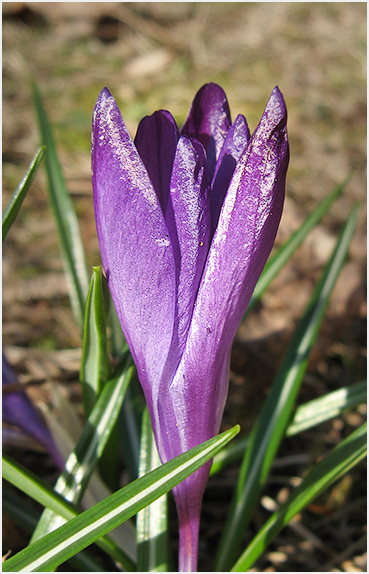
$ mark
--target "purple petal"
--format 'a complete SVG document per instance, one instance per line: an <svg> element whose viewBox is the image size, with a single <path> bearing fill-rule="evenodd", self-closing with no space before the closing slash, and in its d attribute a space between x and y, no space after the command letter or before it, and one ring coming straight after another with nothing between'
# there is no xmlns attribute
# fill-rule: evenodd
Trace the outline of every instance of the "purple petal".
<svg viewBox="0 0 369 574"><path fill-rule="evenodd" d="M222 204L237 163L250 139L250 132L245 117L241 114L239 114L229 130L220 152L216 166L212 184L212 192L211 196L212 204L212 212L213 230L217 225Z"/></svg>
<svg viewBox="0 0 369 574"><path fill-rule="evenodd" d="M106 87L100 94L94 111L92 135L92 177L96 223L103 265L107 276L110 290L122 327L136 364L148 404L151 405L151 392L156 392L162 379L173 335L176 288L176 272L171 242L159 201L145 167L127 130L117 104Z"/></svg>
<svg viewBox="0 0 369 574"><path fill-rule="evenodd" d="M217 228L214 235L197 297L184 353L168 392L162 399L159 411L161 423L159 439L160 449L166 453L164 461L212 437L218 432L228 389L229 363L231 344L254 288L274 242L283 207L286 174L289 156L286 126L287 114L282 94L275 88L257 128L237 165L222 207ZM193 567L190 562L196 551L196 537L202 497L209 470L208 464L174 489L180 524L180 561L188 561L180 567Z"/></svg>
<svg viewBox="0 0 369 574"><path fill-rule="evenodd" d="M218 352L219 340L223 349L231 343L274 242L283 208L286 174L289 158L289 152L286 126L287 114L283 97L279 89L275 87L260 122L236 168L223 204L196 302L189 342L198 357L215 357ZM209 337L203 337L202 342L191 338L197 332L208 333Z"/></svg>
<svg viewBox="0 0 369 574"><path fill-rule="evenodd" d="M224 90L218 85L214 83L210 83L204 85L197 93L194 99L187 118L182 128L181 133L189 137L198 139L202 144L206 150L208 161L210 178L212 178L217 160L224 141L231 124L231 119L229 105Z"/></svg>
<svg viewBox="0 0 369 574"><path fill-rule="evenodd" d="M166 366L166 375L163 379L159 393L154 390L152 404L149 408L161 460L166 461L190 448L183 444L176 431L184 428L176 426L176 405L172 400L169 390L179 364L186 342L198 289L208 252L211 234L210 194L205 155L202 145L194 139L193 141L182 135L178 142L177 150L173 165L170 196L176 235L172 242L175 253L175 260L179 263L177 269L177 302L175 326L175 333ZM180 410L184 410L180 404Z"/></svg>
<svg viewBox="0 0 369 574"><path fill-rule="evenodd" d="M92 165L95 211L102 258L117 311L137 366L148 404L160 456L164 462L210 438L218 432L227 392L231 343L274 242L282 211L289 152L286 125L287 114L282 94L275 88L257 128L251 139L244 117L239 115L231 128L229 108L224 91L215 84L207 84L196 96L178 142L174 122L169 113L163 111L143 120L136 137L138 152L130 137L114 100L105 88L95 107L92 141ZM180 524L180 571L194 571L196 567L197 542L201 501L210 466L210 462L174 489ZM211 207L203 145L206 151L210 176L213 180L213 197ZM210 248L211 213L215 230Z"/></svg>
<svg viewBox="0 0 369 574"><path fill-rule="evenodd" d="M173 172L171 182L171 200L177 238L179 255L175 259L180 261L177 296L178 306L178 345L181 354L183 350L192 315L194 303L209 248L211 228L210 197L210 189L205 154L202 146L196 140L192 141L183 135L179 140L173 166Z"/></svg>
<svg viewBox="0 0 369 574"><path fill-rule="evenodd" d="M138 127L134 143L145 166L154 188L158 196L164 215L166 214L167 205L169 194L171 176L174 158L176 151L177 142L179 137L179 131L175 121L170 113L164 110L160 110L151 115L142 119Z"/></svg>
<svg viewBox="0 0 369 574"><path fill-rule="evenodd" d="M32 402L24 390L12 392L3 392L2 401L2 415L3 421L11 425L17 426L44 446L53 459L58 468L64 469L64 461L56 447L49 430L35 408ZM10 384L18 382L16 374L10 366L3 353L2 360L2 385L5 387Z"/></svg>
<svg viewBox="0 0 369 574"><path fill-rule="evenodd" d="M237 166L224 202L217 227L212 242L199 289L183 356L167 395L163 400L163 408L168 414L163 416L165 424L172 425L179 430L164 447L174 456L180 440L181 448L188 448L213 436L218 430L225 400L228 380L228 361L231 344L259 276L272 247L280 220L284 198L285 179L288 162L288 144L286 128L286 111L282 95L277 87L273 92L259 125ZM202 416L197 416L200 403ZM168 403L173 405L172 413Z"/></svg>

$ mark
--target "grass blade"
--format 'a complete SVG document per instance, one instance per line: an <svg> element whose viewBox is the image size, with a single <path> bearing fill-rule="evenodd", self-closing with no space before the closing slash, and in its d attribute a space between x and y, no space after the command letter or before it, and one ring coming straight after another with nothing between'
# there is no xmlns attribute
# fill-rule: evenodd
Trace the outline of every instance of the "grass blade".
<svg viewBox="0 0 369 574"><path fill-rule="evenodd" d="M235 558L244 532L259 498L260 492L267 478L274 458L289 422L295 400L307 367L309 354L318 334L330 296L346 257L358 216L358 205L352 211L341 233L335 249L318 282L302 319L295 332L291 343L265 402L259 418L252 431L242 465L236 490L216 558L216 571L228 571Z"/></svg>
<svg viewBox="0 0 369 574"><path fill-rule="evenodd" d="M75 504L79 503L87 487L90 478L103 451L119 413L125 392L135 370L130 358L128 363L120 375L106 384L88 420L84 430L74 450L67 460L65 469L55 485L55 491L62 495L65 499ZM49 510L45 510L31 540L37 540L64 522L61 518Z"/></svg>
<svg viewBox="0 0 369 574"><path fill-rule="evenodd" d="M133 482L95 506L29 546L3 563L3 571L50 571L78 552L92 543L112 529L138 512L143 508L167 492L209 460L239 432L239 426L237 425L231 429L177 457Z"/></svg>
<svg viewBox="0 0 369 574"><path fill-rule="evenodd" d="M163 495L151 504L140 511L137 515L136 525L137 531L137 570L140 572L164 572L168 571L167 524L167 496ZM143 476L161 465L161 462L157 450L148 412L146 408L143 418L141 441L141 451L139 472L139 476Z"/></svg>
<svg viewBox="0 0 369 574"><path fill-rule="evenodd" d="M101 267L93 267L91 282L86 301L84 323L82 353L80 375L85 418L88 418L105 384L110 376L110 368L108 348L107 325L106 319L109 311L109 290ZM117 439L117 428L114 429L99 463L100 473L106 484L114 491L119 487L119 475L116 454L118 448Z"/></svg>
<svg viewBox="0 0 369 574"><path fill-rule="evenodd" d="M131 481L137 479L139 472L140 446L140 427L142 427L142 416L145 406L142 390L137 377L134 377L131 384L127 390L126 396L122 407L122 411L119 422L120 424L120 443L124 445L124 460L128 470L129 476Z"/></svg>
<svg viewBox="0 0 369 574"><path fill-rule="evenodd" d="M51 129L37 86L33 84L33 95L38 119L42 142L46 146L45 163L49 187L49 194L50 202L57 226L68 279L69 292L73 311L76 321L81 328L83 324L84 306L89 284L89 276L86 265L84 250L80 234L79 226L73 203L67 190L61 168L58 159Z"/></svg>
<svg viewBox="0 0 369 574"><path fill-rule="evenodd" d="M3 478L15 486L48 509L53 512L68 520L78 516L79 512L77 508L52 489L32 473L5 455L3 455L3 462L2 469ZM130 558L108 537L104 537L96 541L97 545L115 560L121 563L127 571L133 571L136 569L134 564ZM28 515L28 509L24 509L24 512L20 514L22 510L22 505L16 510L18 519L33 531L37 523L34 514ZM9 508L11 504L11 497L8 503Z"/></svg>
<svg viewBox="0 0 369 574"><path fill-rule="evenodd" d="M19 211L25 197L33 181L46 150L45 146L41 146L36 153L31 162L26 174L13 194L8 204L3 213L2 220L2 240L4 240L16 217Z"/></svg>
<svg viewBox="0 0 369 574"><path fill-rule="evenodd" d="M292 256L307 236L313 229L327 212L332 204L340 195L351 177L347 177L344 181L335 188L315 209L307 218L298 230L289 238L285 244L281 246L275 254L269 258L259 279L243 319L243 321L261 297L269 285L283 267Z"/></svg>
<svg viewBox="0 0 369 574"><path fill-rule="evenodd" d="M278 532L299 512L305 507L324 490L362 460L366 456L367 448L366 432L367 428L366 422L337 446L306 476L302 482L291 494L289 498L278 511L274 513L267 523L263 526L231 570L233 572L246 572L255 562Z"/></svg>
<svg viewBox="0 0 369 574"><path fill-rule="evenodd" d="M113 301L110 294L109 303L109 323L111 334L109 343L110 343L109 349L111 354L113 358L119 358L125 350L129 347L125 339L120 323Z"/></svg>
<svg viewBox="0 0 369 574"><path fill-rule="evenodd" d="M338 416L345 410L356 407L366 402L367 398L367 381L362 381L347 387L341 388L326 395L308 402L302 405L297 409L292 422L288 427L286 432L286 436L291 436Z"/></svg>
<svg viewBox="0 0 369 574"><path fill-rule="evenodd" d="M68 520L72 518L78 514L77 509L63 498L63 496L52 490L47 484L42 482L39 478L16 462L11 460L7 455L3 454L2 459L2 477L45 507L50 508L54 512L62 516Z"/></svg>
<svg viewBox="0 0 369 574"><path fill-rule="evenodd" d="M292 436L338 416L348 409L353 409L366 402L367 398L367 382L363 381L337 390L303 404L297 408L292 421L287 428L286 432L286 436ZM234 441L215 456L212 465L210 475L215 474L230 464L241 459L244 454L248 444L249 438L245 437L241 439Z"/></svg>
<svg viewBox="0 0 369 574"><path fill-rule="evenodd" d="M24 503L24 498L22 498L14 492L9 490L4 484L2 494L2 509L3 513L9 516L14 522L22 527L22 529L28 533L32 533L38 521L39 515L34 509ZM88 550L84 550L69 560L67 564L73 572L102 571L101 566L101 561L99 564ZM7 555L5 548L7 548L5 540L3 543L3 556Z"/></svg>
<svg viewBox="0 0 369 574"><path fill-rule="evenodd" d="M107 335L106 334L106 326L107 306L103 282L104 280L101 267L93 267L93 271L90 286L86 300L82 353L80 372L80 379L82 386L82 393L84 405L84 412L87 419L104 385L108 379L110 369L109 365Z"/></svg>
<svg viewBox="0 0 369 574"><path fill-rule="evenodd" d="M134 378L126 393L125 399L123 402L122 411L119 420L119 442L124 445L124 460L128 470L130 481L135 480L138 476L140 452L140 432L142 425L142 415L145 405L142 390L136 377ZM129 352L128 344L125 339L113 301L110 295L109 313L109 323L111 335L109 342L110 353L115 360L121 357L122 353Z"/></svg>

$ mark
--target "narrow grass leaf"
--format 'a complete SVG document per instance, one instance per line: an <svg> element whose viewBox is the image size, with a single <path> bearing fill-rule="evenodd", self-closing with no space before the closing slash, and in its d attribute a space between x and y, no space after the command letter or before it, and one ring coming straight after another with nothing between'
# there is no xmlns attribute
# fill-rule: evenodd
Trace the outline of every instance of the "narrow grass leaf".
<svg viewBox="0 0 369 574"><path fill-rule="evenodd" d="M143 508L167 492L209 460L239 432L239 426L237 425L231 429L196 447L143 476L83 513L24 549L15 556L4 562L2 571L51 571L59 565L138 512Z"/></svg>
<svg viewBox="0 0 369 574"><path fill-rule="evenodd" d="M260 530L231 570L233 572L245 572L249 570L271 541L285 525L289 523L294 516L308 505L315 498L335 481L341 477L366 456L367 448L367 427L366 422L337 446L320 462L309 473L303 480L300 485L293 490L287 501L272 516Z"/></svg>
<svg viewBox="0 0 369 574"><path fill-rule="evenodd" d="M5 455L3 455L2 476L10 483L51 511L67 520L71 519L78 516L79 512L77 508L32 473ZM115 560L122 564L127 571L132 571L136 570L135 565L131 559L108 537L103 537L95 542L97 545ZM24 508L23 502L20 506L15 505L15 509L10 495L8 504L9 510L20 520L21 520L32 532L37 524L37 520L34 514L28 515L28 507Z"/></svg>
<svg viewBox="0 0 369 574"><path fill-rule="evenodd" d="M86 300L84 322L82 353L80 372L80 379L82 386L82 392L85 416L87 419L104 385L108 379L110 373L107 336L106 332L107 300L107 295L104 291L104 287L103 283L104 279L101 267L93 267L92 276L89 289Z"/></svg>
<svg viewBox="0 0 369 574"><path fill-rule="evenodd" d="M140 448L141 435L140 430L142 426L142 416L145 406L142 390L137 377L133 377L132 383L128 389L123 403L121 416L119 421L120 425L120 443L124 445L124 449L123 454L125 463L127 467L129 475L131 481L137 479L139 472Z"/></svg>
<svg viewBox="0 0 369 574"><path fill-rule="evenodd" d="M93 267L92 276L86 302L84 320L83 340L80 373L85 418L87 419L95 403L110 375L110 367L107 330L107 320L109 316L109 309L112 304L107 282L101 267ZM113 492L119 487L119 468L117 464L118 438L118 430L117 425L113 430L100 460L99 467L100 475ZM127 354L128 346L125 345L125 354L121 348L119 355L120 359Z"/></svg>
<svg viewBox="0 0 369 574"><path fill-rule="evenodd" d="M120 444L124 445L124 460L128 470L130 481L134 480L138 477L138 473L140 453L140 431L142 424L142 415L145 405L142 390L137 379L134 378L126 393L125 400L123 401L122 412L119 419L119 440ZM111 334L109 340L109 347L112 357L116 359L121 357L122 353L130 352L123 333L118 316L112 299L110 295L109 316L109 324Z"/></svg>
<svg viewBox="0 0 369 574"><path fill-rule="evenodd" d="M65 499L75 504L79 503L87 487L90 478L103 451L119 413L126 390L134 372L134 367L130 357L128 363L122 371L120 375L108 382L105 386L89 418L76 447L67 460L64 472L60 476L55 486L55 491L62 495ZM32 538L32 542L40 538L64 522L64 520L49 510L45 510Z"/></svg>
<svg viewBox="0 0 369 574"><path fill-rule="evenodd" d="M54 512L62 516L68 520L78 514L77 509L64 499L63 496L56 492L32 473L23 467L15 461L11 460L5 453L2 457L2 474L3 478L34 499L43 506L49 508Z"/></svg>
<svg viewBox="0 0 369 574"><path fill-rule="evenodd" d="M366 403L367 397L367 381L362 381L346 387L344 387L301 405L297 408L292 421L287 428L286 432L286 436L292 436L339 416L346 410L356 408L360 405ZM215 456L212 465L210 475L216 474L225 467L237 461L242 458L249 441L248 436L244 438L234 441Z"/></svg>
<svg viewBox="0 0 369 574"><path fill-rule="evenodd" d="M318 334L331 293L346 257L357 219L359 207L357 205L352 211L341 233L334 251L318 282L302 319L296 329L293 338L264 405L259 418L252 430L241 468L238 483L217 553L216 571L228 571L236 556L244 532L259 498L260 492L267 478L274 458L290 420L294 403L306 370L310 352Z"/></svg>
<svg viewBox="0 0 369 574"><path fill-rule="evenodd" d="M286 432L286 436L291 436L338 416L344 411L358 406L366 402L367 398L367 381L362 381L350 386L339 389L302 405L297 409L292 422L288 427Z"/></svg>
<svg viewBox="0 0 369 574"><path fill-rule="evenodd" d="M327 212L332 204L340 195L351 177L347 177L344 181L335 188L315 209L307 218L298 230L288 239L286 243L279 248L274 255L269 258L259 279L243 319L244 320L261 297L269 285L283 267L292 256L308 235Z"/></svg>
<svg viewBox="0 0 369 574"><path fill-rule="evenodd" d="M3 513L9 516L15 523L19 525L28 533L32 533L38 521L39 515L35 510L28 505L24 505L24 498L7 489L5 485L4 485L2 493L2 509ZM75 572L102 571L101 562L97 562L88 550L85 550L76 555L69 560L68 563L69 569ZM3 554L6 554L5 542L3 548ZM10 551L11 556L11 548Z"/></svg>
<svg viewBox="0 0 369 574"><path fill-rule="evenodd" d="M109 347L110 353L113 358L119 358L128 349L128 345L125 339L120 323L113 301L109 291L109 325L111 333L109 340Z"/></svg>
<svg viewBox="0 0 369 574"><path fill-rule="evenodd" d="M168 571L167 525L167 496L163 495L152 503L138 512L136 521L137 537L137 570L140 572L164 572ZM148 412L147 408L144 413L142 426L139 476L143 476L161 465L161 462L157 450Z"/></svg>
<svg viewBox="0 0 369 574"><path fill-rule="evenodd" d="M89 283L89 276L86 265L84 250L80 234L79 226L73 203L67 190L55 146L50 124L37 86L33 83L33 97L38 119L42 142L46 147L45 164L48 182L50 202L57 226L68 280L69 293L74 314L77 324L82 328L83 320L85 299L88 291Z"/></svg>
<svg viewBox="0 0 369 574"><path fill-rule="evenodd" d="M45 146L41 146L36 153L31 162L26 174L13 194L9 202L2 215L2 240L4 240L16 217L19 211L25 197L33 181L46 150Z"/></svg>

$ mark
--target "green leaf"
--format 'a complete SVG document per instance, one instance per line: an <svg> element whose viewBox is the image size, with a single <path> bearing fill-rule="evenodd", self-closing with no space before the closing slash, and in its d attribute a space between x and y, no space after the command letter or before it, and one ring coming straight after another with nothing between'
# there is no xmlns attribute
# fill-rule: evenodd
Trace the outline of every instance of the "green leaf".
<svg viewBox="0 0 369 574"><path fill-rule="evenodd" d="M121 374L106 384L89 418L76 447L67 460L64 472L60 476L55 486L55 491L62 495L65 499L75 504L79 503L86 489L91 476L107 442L120 410L126 390L134 372L134 368L130 356L128 362L122 370ZM49 510L45 510L32 538L32 542L43 536L65 521Z"/></svg>
<svg viewBox="0 0 369 574"><path fill-rule="evenodd" d="M347 254L358 216L358 205L352 211L341 233L335 249L315 289L302 319L296 329L292 340L257 422L252 430L241 468L237 488L231 506L216 558L216 571L227 571L234 560L245 530L259 498L260 492L268 476L274 458L289 422L296 397L307 368L309 355L318 334L330 296Z"/></svg>
<svg viewBox="0 0 369 574"><path fill-rule="evenodd" d="M325 422L342 414L346 410L355 408L366 402L367 396L367 381L362 381L346 387L344 387L301 405L297 408L292 421L287 428L286 432L286 436L292 436ZM225 467L241 459L244 454L249 441L248 437L243 438L232 442L232 444L226 447L215 456L212 465L210 475L217 473Z"/></svg>
<svg viewBox="0 0 369 574"><path fill-rule="evenodd" d="M82 393L85 417L88 418L104 385L110 376L110 367L108 349L107 324L106 320L108 316L110 295L105 277L101 267L93 267L93 271L89 290L86 300L81 364L80 369L80 379L82 386ZM116 454L118 449L117 438L117 427L112 432L99 464L100 473L105 482L113 491L119 487L119 471Z"/></svg>
<svg viewBox="0 0 369 574"><path fill-rule="evenodd" d="M231 570L233 572L247 572L263 552L270 542L291 519L323 491L361 461L366 456L367 448L367 427L366 422L337 446L308 474L297 488L293 490L287 501L272 516L260 530Z"/></svg>
<svg viewBox="0 0 369 574"><path fill-rule="evenodd" d="M42 505L53 510L57 514L69 520L78 514L77 509L63 498L63 496L54 491L45 483L29 471L16 462L12 460L5 454L2 455L2 474L3 478L30 496Z"/></svg>
<svg viewBox="0 0 369 574"><path fill-rule="evenodd" d="M16 217L19 211L25 197L33 181L43 157L45 153L45 146L41 146L38 150L33 158L26 174L13 194L8 204L3 213L2 220L2 240L4 240Z"/></svg>
<svg viewBox="0 0 369 574"><path fill-rule="evenodd" d="M120 419L120 443L124 445L124 460L128 470L130 480L134 480L138 477L140 453L140 427L142 427L142 416L145 406L142 390L137 377L133 377L132 383L127 390L126 396L123 403L122 412Z"/></svg>
<svg viewBox="0 0 369 574"><path fill-rule="evenodd" d="M110 297L109 300L109 325L111 333L110 338L110 351L113 358L118 358L128 349L128 345L125 339L120 323L113 301L109 292Z"/></svg>
<svg viewBox="0 0 369 574"><path fill-rule="evenodd" d="M298 230L288 239L286 243L279 248L276 253L269 258L259 279L243 319L244 320L261 297L269 285L283 267L292 256L307 236L313 229L327 212L332 204L339 196L342 192L350 179L350 175L330 193L315 209L307 218Z"/></svg>
<svg viewBox="0 0 369 574"><path fill-rule="evenodd" d="M85 416L88 417L104 385L108 379L110 372L106 328L107 305L108 297L103 283L104 279L101 267L93 267L93 271L90 286L86 300L84 323L82 354L80 370L80 379L82 386L82 392Z"/></svg>
<svg viewBox="0 0 369 574"><path fill-rule="evenodd" d="M32 473L5 455L3 455L2 476L5 479L35 500L47 508L61 516L66 520L73 518L80 513L75 506L70 503ZM13 502L14 497L13 493L9 493L3 501L11 514L27 528L33 531L37 523L34 513L29 511L31 510ZM119 562L129 571L135 571L135 566L131 559L108 537L103 537L96 541L97 545L115 560Z"/></svg>
<svg viewBox="0 0 369 574"><path fill-rule="evenodd" d="M143 508L167 492L195 471L206 462L239 432L239 425L196 447L154 470L113 494L106 499L24 549L15 556L4 562L2 571L50 571L81 550L138 512Z"/></svg>
<svg viewBox="0 0 369 574"><path fill-rule="evenodd" d="M84 306L89 284L89 275L87 271L84 249L81 239L78 221L72 201L66 187L64 179L57 155L50 124L37 86L33 83L33 95L38 119L42 142L46 146L45 163L48 182L50 203L54 214L58 231L68 279L69 293L74 314L76 321L81 328L83 324Z"/></svg>
<svg viewBox="0 0 369 574"><path fill-rule="evenodd" d="M356 407L366 402L367 398L367 381L362 381L350 386L339 389L302 405L297 409L294 417L286 432L286 436L291 436L338 416L345 410Z"/></svg>
<svg viewBox="0 0 369 574"><path fill-rule="evenodd" d="M141 387L136 377L134 377L127 391L125 399L123 403L121 415L119 419L119 433L118 440L124 447L123 456L128 472L130 480L135 480L138 476L138 472L140 452L140 431L142 420L142 414L145 404ZM130 352L120 325L119 319L111 296L110 295L109 316L109 323L110 331L109 346L111 354L114 359L121 357L122 353Z"/></svg>
<svg viewBox="0 0 369 574"><path fill-rule="evenodd" d="M167 524L167 496L163 495L152 503L141 510L137 515L136 525L137 533L137 570L140 572L164 572L168 571ZM139 476L143 476L161 465L150 421L148 410L144 412L142 428Z"/></svg>

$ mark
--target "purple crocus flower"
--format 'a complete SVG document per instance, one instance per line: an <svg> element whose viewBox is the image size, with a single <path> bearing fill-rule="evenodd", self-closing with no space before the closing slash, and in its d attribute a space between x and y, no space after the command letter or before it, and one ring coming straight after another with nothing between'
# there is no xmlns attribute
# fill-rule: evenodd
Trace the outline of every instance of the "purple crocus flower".
<svg viewBox="0 0 369 574"><path fill-rule="evenodd" d="M2 398L2 415L3 421L11 425L17 426L45 447L53 459L58 468L63 470L65 463L56 446L49 430L28 396L24 390L20 390L12 392L4 392ZM10 384L18 382L18 378L3 353L2 356L2 386L5 387Z"/></svg>
<svg viewBox="0 0 369 574"><path fill-rule="evenodd" d="M102 90L94 111L92 133L92 176L96 222L102 261L114 303L125 335L135 361L148 406L159 453L163 463L212 437L218 433L227 393L231 344L274 242L282 212L289 153L286 125L287 115L283 97L278 87L274 89L258 126L251 138L245 117L239 114L232 125L226 94L218 85L211 83L202 87L197 94L181 132L168 111L160 110L140 122L134 143L128 132L114 98L106 88ZM210 467L209 462L174 489L180 528L179 571L196 571L199 521L202 498Z"/></svg>

